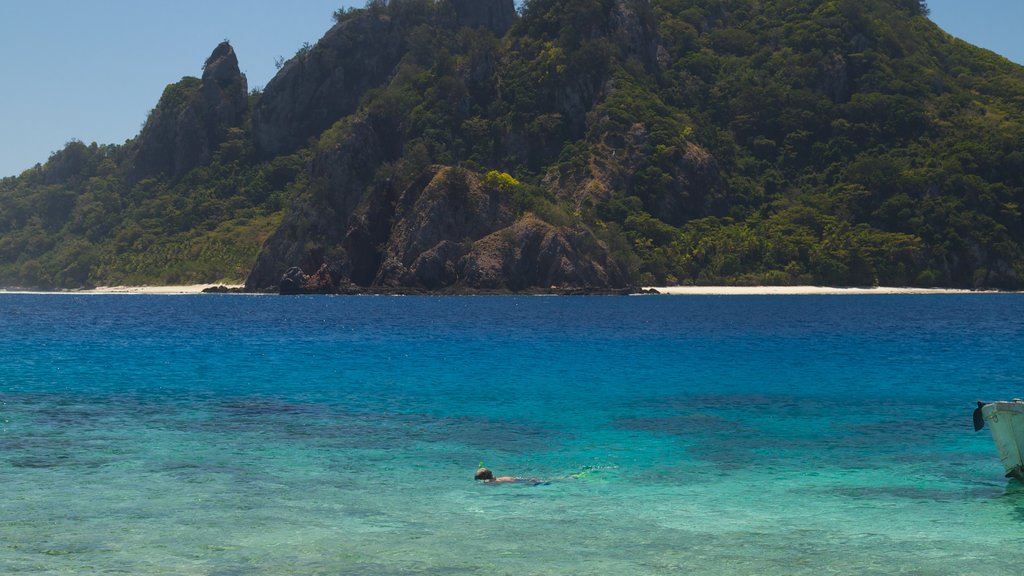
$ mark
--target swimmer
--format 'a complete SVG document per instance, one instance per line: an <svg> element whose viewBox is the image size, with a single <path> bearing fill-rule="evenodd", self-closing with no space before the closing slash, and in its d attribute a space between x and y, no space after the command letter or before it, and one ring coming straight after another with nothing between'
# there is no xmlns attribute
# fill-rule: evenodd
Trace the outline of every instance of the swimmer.
<svg viewBox="0 0 1024 576"><path fill-rule="evenodd" d="M495 477L492 471L484 467L480 467L475 474L475 480L490 484L507 483L523 483L537 485L547 483L542 480L535 478L526 478L507 476Z"/></svg>

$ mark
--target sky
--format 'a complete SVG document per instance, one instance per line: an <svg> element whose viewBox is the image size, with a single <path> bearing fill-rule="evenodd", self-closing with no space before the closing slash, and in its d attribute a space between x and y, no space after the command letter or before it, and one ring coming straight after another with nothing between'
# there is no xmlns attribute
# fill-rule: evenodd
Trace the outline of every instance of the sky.
<svg viewBox="0 0 1024 576"><path fill-rule="evenodd" d="M201 76L203 63L220 41L231 40L251 89L265 86L276 72L275 59L291 57L305 42L315 43L333 23L332 12L343 6L364 5L365 0L175 0L171 3L137 0L0 0L0 96L0 177L14 175L45 160L72 139L117 145L136 135L167 84L186 76ZM951 34L1024 65L1024 41L1019 31L1024 19L1024 0L928 0L932 20Z"/></svg>

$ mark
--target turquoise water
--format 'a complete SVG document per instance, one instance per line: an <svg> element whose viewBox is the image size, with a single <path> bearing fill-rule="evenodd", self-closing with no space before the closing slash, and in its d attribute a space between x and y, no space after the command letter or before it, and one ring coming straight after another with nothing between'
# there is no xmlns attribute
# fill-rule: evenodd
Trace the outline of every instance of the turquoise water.
<svg viewBox="0 0 1024 576"><path fill-rule="evenodd" d="M0 295L0 573L248 574L1017 574L1024 554L1024 486L1005 480L989 435L970 428L974 400L1024 397L1024 295L625 297L494 298ZM481 460L498 474L549 478L545 485L481 485L471 479Z"/></svg>

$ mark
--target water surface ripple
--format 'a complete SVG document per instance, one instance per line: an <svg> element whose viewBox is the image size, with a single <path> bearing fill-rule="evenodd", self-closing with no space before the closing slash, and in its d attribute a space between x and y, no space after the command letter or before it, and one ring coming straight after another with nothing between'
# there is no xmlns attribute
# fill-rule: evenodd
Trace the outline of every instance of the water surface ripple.
<svg viewBox="0 0 1024 576"><path fill-rule="evenodd" d="M747 574L1014 574L1024 559L1024 487L1004 479L988 433L971 431L973 401L1024 396L1024 297L1013 295L646 297L302 297L1 294L0 310L0 574L114 573L135 574ZM471 480L481 460L498 473L547 478L548 484L485 486Z"/></svg>

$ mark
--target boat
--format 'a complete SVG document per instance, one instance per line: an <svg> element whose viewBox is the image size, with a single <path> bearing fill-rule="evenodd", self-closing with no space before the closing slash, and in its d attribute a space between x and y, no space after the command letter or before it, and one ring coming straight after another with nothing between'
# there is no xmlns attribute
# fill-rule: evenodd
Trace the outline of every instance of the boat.
<svg viewBox="0 0 1024 576"><path fill-rule="evenodd" d="M974 425L975 431L979 431L987 425L991 433L1001 460L1008 478L1014 478L1024 483L1024 400L1015 399L1011 401L979 402L974 414Z"/></svg>

